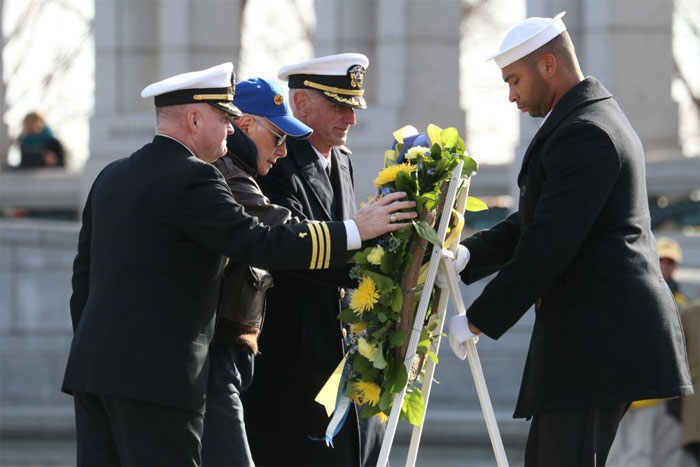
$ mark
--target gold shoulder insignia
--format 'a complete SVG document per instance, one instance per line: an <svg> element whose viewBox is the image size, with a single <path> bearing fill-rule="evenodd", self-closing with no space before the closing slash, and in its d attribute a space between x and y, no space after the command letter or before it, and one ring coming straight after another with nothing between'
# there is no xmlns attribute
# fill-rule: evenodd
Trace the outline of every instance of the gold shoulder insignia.
<svg viewBox="0 0 700 467"><path fill-rule="evenodd" d="M342 145L340 146L338 146L339 151L349 156L352 155L352 151L346 146Z"/></svg>
<svg viewBox="0 0 700 467"><path fill-rule="evenodd" d="M304 238L309 234L306 232L300 232L298 235L299 238Z"/></svg>

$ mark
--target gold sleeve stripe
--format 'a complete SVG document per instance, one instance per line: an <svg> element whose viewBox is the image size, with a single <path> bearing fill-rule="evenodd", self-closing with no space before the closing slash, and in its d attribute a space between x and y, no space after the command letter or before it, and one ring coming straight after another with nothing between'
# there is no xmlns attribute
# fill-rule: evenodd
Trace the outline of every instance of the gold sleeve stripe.
<svg viewBox="0 0 700 467"><path fill-rule="evenodd" d="M312 252L310 264L309 269L314 269L317 261L318 249L318 243L315 229L312 226L314 225L310 222L307 226L309 230L312 243Z"/></svg>
<svg viewBox="0 0 700 467"><path fill-rule="evenodd" d="M324 269L328 269L330 264L331 252L331 239L329 230L325 222L321 224L321 225L325 235L326 243L326 252L325 256Z"/></svg>
<svg viewBox="0 0 700 467"><path fill-rule="evenodd" d="M323 234L322 229L319 223L315 223L311 225L313 225L316 231L318 238L318 252L319 250L318 259L318 263L317 261L316 269L322 269L323 265L324 258L325 252L325 237Z"/></svg>

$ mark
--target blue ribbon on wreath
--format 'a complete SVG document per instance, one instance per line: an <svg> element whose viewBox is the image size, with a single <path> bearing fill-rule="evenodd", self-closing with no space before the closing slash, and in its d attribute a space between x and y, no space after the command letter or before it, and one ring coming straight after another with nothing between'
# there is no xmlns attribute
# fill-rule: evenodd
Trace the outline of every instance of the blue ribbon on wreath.
<svg viewBox="0 0 700 467"><path fill-rule="evenodd" d="M309 436L310 439L314 441L324 441L328 447L333 447L333 439L344 425L352 402L345 394L348 370L350 365L349 360L346 360L338 387L338 390L336 398L336 403L334 411L323 438Z"/></svg>

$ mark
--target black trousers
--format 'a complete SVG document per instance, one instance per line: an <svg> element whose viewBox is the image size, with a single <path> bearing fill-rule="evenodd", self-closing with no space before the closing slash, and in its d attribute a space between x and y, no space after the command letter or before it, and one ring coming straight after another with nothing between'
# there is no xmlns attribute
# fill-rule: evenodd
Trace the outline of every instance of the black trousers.
<svg viewBox="0 0 700 467"><path fill-rule="evenodd" d="M603 406L543 413L533 416L525 451L525 466L604 466L619 424L624 414L629 407L630 403L623 403Z"/></svg>
<svg viewBox="0 0 700 467"><path fill-rule="evenodd" d="M74 397L76 417L77 452L77 465L82 466L94 465L111 466L125 465L134 466L201 466L201 440L204 414L196 411L163 406L147 402L103 395L75 392Z"/></svg>
<svg viewBox="0 0 700 467"><path fill-rule="evenodd" d="M204 466L243 466L248 467L254 465L245 430L243 405L239 395L252 384L254 365L254 356L251 349L242 345L233 345L216 341L211 344L209 353L210 363L205 410L204 427L202 442L202 460Z"/></svg>

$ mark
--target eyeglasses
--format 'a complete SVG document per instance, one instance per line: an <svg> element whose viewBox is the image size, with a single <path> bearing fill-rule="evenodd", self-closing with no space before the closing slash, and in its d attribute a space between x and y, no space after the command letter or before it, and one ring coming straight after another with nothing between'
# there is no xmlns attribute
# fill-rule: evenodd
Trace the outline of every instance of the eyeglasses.
<svg viewBox="0 0 700 467"><path fill-rule="evenodd" d="M284 133L281 135L261 123L256 119L258 118L253 117L253 121L258 125L265 129L277 137L277 139L275 144L276 148L281 146L285 143L287 135L288 134Z"/></svg>

